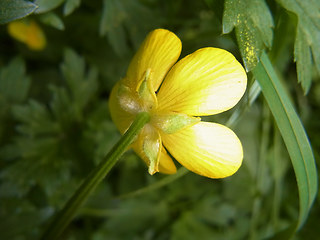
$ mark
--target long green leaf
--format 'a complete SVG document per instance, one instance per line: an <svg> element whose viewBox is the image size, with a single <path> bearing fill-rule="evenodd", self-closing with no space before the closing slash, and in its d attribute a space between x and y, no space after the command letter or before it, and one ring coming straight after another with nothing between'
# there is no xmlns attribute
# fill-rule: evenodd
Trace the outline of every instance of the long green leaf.
<svg viewBox="0 0 320 240"><path fill-rule="evenodd" d="M305 222L317 193L317 188L318 184L317 179L317 174L314 156L307 136L303 126L284 88L276 74L274 69L267 55L263 53L260 59L260 62L253 70L254 77L258 80L265 98L274 117L283 138L292 162L296 177L298 186L300 204L299 219L295 230L299 229Z"/></svg>

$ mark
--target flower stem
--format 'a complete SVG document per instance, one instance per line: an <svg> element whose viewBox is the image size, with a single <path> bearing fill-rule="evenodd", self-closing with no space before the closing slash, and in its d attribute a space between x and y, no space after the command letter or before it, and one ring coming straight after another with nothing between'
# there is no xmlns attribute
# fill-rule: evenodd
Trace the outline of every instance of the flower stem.
<svg viewBox="0 0 320 240"><path fill-rule="evenodd" d="M57 239L72 220L75 215L77 211L95 189L99 183L103 180L108 173L134 140L136 136L144 126L150 120L150 116L147 112L143 112L138 114L136 118L130 127L122 137L106 156L98 166L91 172L63 208L54 219L47 230L43 235L41 239L46 240L52 240Z"/></svg>

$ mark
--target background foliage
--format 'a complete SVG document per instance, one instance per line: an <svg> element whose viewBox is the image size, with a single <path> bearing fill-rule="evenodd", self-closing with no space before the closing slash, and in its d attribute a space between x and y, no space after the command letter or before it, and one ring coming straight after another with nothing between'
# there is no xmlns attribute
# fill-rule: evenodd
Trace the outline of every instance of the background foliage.
<svg viewBox="0 0 320 240"><path fill-rule="evenodd" d="M223 180L211 180L180 169L177 175L169 176L161 175L149 176L143 162L132 152L127 152L83 208L64 234L64 239L263 239L291 226L303 213L306 217L317 189L317 183L309 175L311 194L304 194L297 188L296 173L305 174L300 165L293 170L290 158L295 158L287 145L295 141L290 136L285 146L282 137L297 127L298 123L282 128L277 119L277 112L270 102L275 97L285 100L283 107L286 116L296 116L289 106L291 101L295 107L312 144L315 160L319 165L320 97L320 2L315 0L242 1L226 0L185 1L131 0L36 0L32 2L21 0L2 0L0 4L0 72L0 227L1 239L38 239L53 215L60 209L84 178L97 164L120 137L110 118L108 108L108 97L113 84L124 76L131 58L148 32L159 27L166 28L176 33L183 42L183 56L199 48L209 46L224 48L232 52L244 65L248 71L249 82L247 94L234 110L209 118L217 122L229 124L239 136L244 146L244 164L235 175ZM40 51L32 51L24 44L11 37L7 30L8 23L25 16L39 24L47 39L45 48ZM318 193L306 223L293 238L297 239L316 239L319 234L320 198ZM282 83L284 88L279 92L275 82L275 95L269 83L261 82L257 73L259 58L265 50L271 61L271 72L276 70L279 80L269 75L271 81L276 80ZM299 153L305 154L307 170L314 170L312 153L306 153L308 146L304 145ZM305 209L299 207L299 198L309 197L310 206ZM253 82L257 78L262 87L263 95L258 84Z"/></svg>

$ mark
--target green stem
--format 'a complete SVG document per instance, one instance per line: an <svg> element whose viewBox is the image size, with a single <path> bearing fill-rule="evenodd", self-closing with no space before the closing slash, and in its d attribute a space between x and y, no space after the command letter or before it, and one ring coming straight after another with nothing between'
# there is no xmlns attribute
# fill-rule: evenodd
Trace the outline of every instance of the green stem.
<svg viewBox="0 0 320 240"><path fill-rule="evenodd" d="M267 158L268 147L270 143L270 124L271 126L270 119L270 114L269 110L264 103L262 115L263 116L262 123L262 127L259 156L259 160L255 176L255 195L253 201L252 213L250 231L250 239L254 240L259 238L258 234L258 230L259 224L261 220L262 201L264 196L264 187L266 180L266 176L264 172L266 168L266 164Z"/></svg>
<svg viewBox="0 0 320 240"><path fill-rule="evenodd" d="M150 116L147 112L143 112L138 114L136 118L130 127L122 137L101 162L87 177L78 189L73 195L60 212L52 222L47 230L43 235L41 239L46 240L52 240L57 239L72 220L75 215L77 211L95 189L99 183L103 180L108 173L134 140L136 136L144 126L150 120Z"/></svg>
<svg viewBox="0 0 320 240"><path fill-rule="evenodd" d="M158 181L150 185L132 192L118 196L116 199L123 199L132 198L148 192L153 191L167 185L172 182L182 177L188 173L189 173L189 170L183 167L181 167L175 174L171 175L169 175Z"/></svg>

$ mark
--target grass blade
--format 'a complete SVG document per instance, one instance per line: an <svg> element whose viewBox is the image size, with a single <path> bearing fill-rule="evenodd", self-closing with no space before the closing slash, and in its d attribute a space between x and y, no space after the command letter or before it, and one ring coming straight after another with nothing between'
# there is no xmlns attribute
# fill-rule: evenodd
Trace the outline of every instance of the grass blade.
<svg viewBox="0 0 320 240"><path fill-rule="evenodd" d="M314 156L307 136L302 123L299 118L284 88L276 74L274 69L267 55L263 53L260 59L260 63L252 70L254 76L258 81L261 87L264 96L274 117L286 146L295 172L298 186L300 206L298 223L295 230L299 229L303 225L307 218L309 212L317 193L317 188L318 184L317 179L317 174Z"/></svg>

